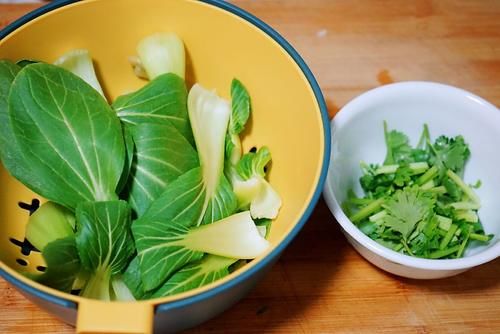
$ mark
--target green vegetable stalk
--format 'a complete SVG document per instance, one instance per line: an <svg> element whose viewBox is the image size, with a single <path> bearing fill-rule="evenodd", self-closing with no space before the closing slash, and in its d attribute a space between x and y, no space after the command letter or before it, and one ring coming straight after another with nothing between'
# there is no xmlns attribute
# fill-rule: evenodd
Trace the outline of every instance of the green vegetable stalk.
<svg viewBox="0 0 500 334"><path fill-rule="evenodd" d="M26 228L26 237L31 244L41 251L43 251L47 245L53 241L73 236L75 227L75 218L72 212L65 208L53 202L47 202L35 211L29 218Z"/></svg>
<svg viewBox="0 0 500 334"><path fill-rule="evenodd" d="M445 258L457 258L463 256L472 240L488 243L493 236L483 234L478 211L481 207L479 198L473 189L464 182L462 178L466 162L470 155L470 151L463 137L459 136L452 138L440 136L432 144L428 127L425 125L419 143L415 148L410 145L409 139L404 133L389 129L384 121L384 136L387 148L384 164L380 166L361 162L363 173L360 182L366 196L359 198L351 191L342 207L349 215L350 220L359 227L361 231L380 243L396 251L412 256L434 259Z"/></svg>

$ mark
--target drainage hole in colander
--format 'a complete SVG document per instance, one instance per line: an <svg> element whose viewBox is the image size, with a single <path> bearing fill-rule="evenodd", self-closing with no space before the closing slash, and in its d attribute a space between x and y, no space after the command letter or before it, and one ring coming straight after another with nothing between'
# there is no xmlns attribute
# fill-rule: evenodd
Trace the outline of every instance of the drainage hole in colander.
<svg viewBox="0 0 500 334"><path fill-rule="evenodd" d="M20 208L25 210L29 212L30 215L34 213L40 206L40 202L39 200L35 198L36 199L32 199L31 203L19 202L18 205Z"/></svg>
<svg viewBox="0 0 500 334"><path fill-rule="evenodd" d="M47 268L44 266L37 266L36 269L41 272L45 272Z"/></svg>
<svg viewBox="0 0 500 334"><path fill-rule="evenodd" d="M9 241L13 244L19 247L21 251L21 255L22 254L26 256L29 256L32 251L37 252L39 252L26 238L22 241L20 241L14 238L9 238Z"/></svg>
<svg viewBox="0 0 500 334"><path fill-rule="evenodd" d="M28 262L26 260L18 258L17 260L16 258L16 261L19 265L23 266L27 266L28 264Z"/></svg>

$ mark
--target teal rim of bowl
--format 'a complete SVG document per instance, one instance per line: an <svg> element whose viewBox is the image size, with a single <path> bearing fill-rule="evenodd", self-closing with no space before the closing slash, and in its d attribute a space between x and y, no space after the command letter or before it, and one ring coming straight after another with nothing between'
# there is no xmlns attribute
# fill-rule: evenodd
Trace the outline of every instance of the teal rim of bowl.
<svg viewBox="0 0 500 334"><path fill-rule="evenodd" d="M313 91L321 113L324 136L324 155L321 169L321 173L312 198L304 213L292 230L286 237L269 255L264 258L255 266L225 283L215 287L205 292L178 300L157 305L156 312L166 312L172 309L184 307L205 300L243 283L268 265L281 254L302 228L309 218L321 196L327 173L330 159L331 138L329 120L326 104L320 88L313 74L297 51L277 32L267 24L253 15L234 5L221 0L200 0L206 3L225 10L245 20L263 31L282 47L293 59L300 68ZM77 309L77 303L70 300L52 295L37 288L21 281L4 271L0 269L0 276L10 283L36 297L64 307ZM40 16L53 10L82 0L58 0L43 6L23 16L0 31L0 40L4 38L23 25Z"/></svg>

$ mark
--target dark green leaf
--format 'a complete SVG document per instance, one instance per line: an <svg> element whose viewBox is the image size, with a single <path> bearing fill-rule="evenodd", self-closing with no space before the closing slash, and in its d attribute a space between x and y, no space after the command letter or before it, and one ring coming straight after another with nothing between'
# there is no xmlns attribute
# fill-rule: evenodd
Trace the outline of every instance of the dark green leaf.
<svg viewBox="0 0 500 334"><path fill-rule="evenodd" d="M28 178L20 177L20 181L46 198L70 208L75 208L78 203L99 200L108 200L116 198L115 191L125 163L123 137L121 127L116 115L99 93L81 79L69 72L56 66L40 63L27 66L21 70L14 81L9 98L9 111L15 136L24 157L23 162L24 168L33 171Z"/></svg>
<svg viewBox="0 0 500 334"><path fill-rule="evenodd" d="M76 241L82 264L86 270L93 272L109 268L111 275L119 274L124 270L134 252L134 244L130 230L131 220L131 211L129 205L123 201L113 201L109 202L102 202L82 203L76 208L77 228Z"/></svg>
<svg viewBox="0 0 500 334"><path fill-rule="evenodd" d="M69 237L56 240L48 244L44 249L42 253L47 266L46 272L35 279L40 283L58 290L65 292L70 292L74 282L81 269L81 265L76 246L75 237Z"/></svg>
<svg viewBox="0 0 500 334"><path fill-rule="evenodd" d="M133 295L137 300L147 299L151 298L151 293L146 293L142 283L140 267L139 258L135 257L130 263L127 268L123 276L123 280Z"/></svg>
<svg viewBox="0 0 500 334"><path fill-rule="evenodd" d="M32 189L36 192L39 192L38 184L36 181L36 177L32 175L31 170L24 162L22 152L17 143L10 120L8 109L8 97L11 86L17 74L21 69L18 65L6 60L0 60L0 160L7 171L13 176L18 179L22 179L27 183L32 185Z"/></svg>
<svg viewBox="0 0 500 334"><path fill-rule="evenodd" d="M127 188L127 194L126 198L139 217L147 210L153 201L159 197L170 183L183 174L199 165L198 156L196 151L179 131L167 121L162 124L157 124L145 123L129 128L135 144L135 151Z"/></svg>
<svg viewBox="0 0 500 334"><path fill-rule="evenodd" d="M412 178L413 172L409 166L407 165L402 165L402 166L398 168L395 174L394 179L394 184L398 187L405 187L403 186L408 185L412 182Z"/></svg>
<svg viewBox="0 0 500 334"><path fill-rule="evenodd" d="M236 211L238 206L238 202L232 188L230 183L224 175L222 175L214 196L208 203L204 216L202 220L201 224L209 224L229 216Z"/></svg>
<svg viewBox="0 0 500 334"><path fill-rule="evenodd" d="M266 173L265 167L271 160L271 155L269 149L266 147L261 147L256 153L252 153L252 152L244 154L241 159L236 166L236 170L243 180L247 180L255 176L265 177Z"/></svg>
<svg viewBox="0 0 500 334"><path fill-rule="evenodd" d="M186 229L196 224L202 211L205 196L201 168L195 168L169 184L165 191L150 207L140 219L134 222L132 229L139 254L139 259L145 291L152 290L159 286L174 272L187 262L185 262L175 268L171 268L171 258L170 253L174 250L170 247L162 247L168 229L173 225L182 225ZM193 260L201 258L202 254L192 254ZM150 248L154 251L146 251ZM151 270L148 268L156 268Z"/></svg>
<svg viewBox="0 0 500 334"><path fill-rule="evenodd" d="M460 201L462 197L462 191L458 185L454 182L447 176L445 175L442 180L442 185L446 188L447 192L447 195L453 199L455 201Z"/></svg>
<svg viewBox="0 0 500 334"><path fill-rule="evenodd" d="M247 122L250 115L250 97L246 89L240 81L234 78L231 84L231 100L232 112L228 128L228 132L232 134L238 134L242 132Z"/></svg>
<svg viewBox="0 0 500 334"><path fill-rule="evenodd" d="M228 275L229 273L229 267L238 260L234 259L211 255L208 255L199 261L188 265L177 272L160 287L152 296L152 298L156 298L174 295L197 288L198 288L216 281Z"/></svg>
<svg viewBox="0 0 500 334"><path fill-rule="evenodd" d="M246 89L240 81L234 78L231 84L231 105L232 109L225 141L225 151L226 157L230 162L235 163L239 160L241 153L241 143L239 135L244 129L250 115L251 110L250 97ZM233 152L234 148L239 151Z"/></svg>
<svg viewBox="0 0 500 334"><path fill-rule="evenodd" d="M403 133L395 130L388 131L386 123L384 121L384 129L385 137L387 152L386 157L384 161L384 165L398 164L404 162L409 162L408 159L412 152L412 148L409 144L409 140L407 136Z"/></svg>
<svg viewBox="0 0 500 334"><path fill-rule="evenodd" d="M113 107L118 113L121 120L127 124L136 125L144 123L155 123L163 124L165 120L170 121L173 126L192 144L193 138L188 117L187 108L187 91L183 79L173 73L169 73L158 76L136 92L121 96L113 103Z"/></svg>
<svg viewBox="0 0 500 334"><path fill-rule="evenodd" d="M450 138L443 136L439 136L432 147L433 157L431 160L431 164L436 164L441 170L441 175L448 169L450 169L457 174L462 175L466 162L470 155L470 151L462 136L458 136L454 138Z"/></svg>
<svg viewBox="0 0 500 334"><path fill-rule="evenodd" d="M132 134L129 127L122 123L122 128L124 140L125 148L125 159L124 168L117 187L117 194L122 194L129 180L131 169L135 151L135 146ZM127 197L129 193L126 193L123 197Z"/></svg>
<svg viewBox="0 0 500 334"><path fill-rule="evenodd" d="M139 227L141 221L146 222L149 220L171 220L186 223L188 227L195 225L197 220L201 214L203 203L205 196L201 168L197 167L184 174L168 185L164 192L155 200L141 218L133 224L133 230Z"/></svg>
<svg viewBox="0 0 500 334"><path fill-rule="evenodd" d="M186 232L188 228L198 225L204 206L206 193L203 181L202 169L198 167L184 174L168 185L164 193L152 203L150 207L141 218L134 223L132 228L134 235L139 256L144 286L147 291L154 289L160 285L178 269L190 261L194 261L200 258L204 254L197 252L192 252L187 249L180 250L178 246L170 247L165 241L172 227L176 227L175 234L183 228ZM210 201L204 216L201 221L206 224L222 219L232 214L236 209L236 200L228 182L224 177L218 187L214 199Z"/></svg>
<svg viewBox="0 0 500 334"><path fill-rule="evenodd" d="M186 222L179 223L174 220L159 221L155 220L146 222L139 220L134 223L133 229L137 247L143 286L146 292L155 289L173 274L188 263L199 260L203 257L204 253L190 249L179 243L186 236L189 231ZM161 234L157 233L161 230Z"/></svg>

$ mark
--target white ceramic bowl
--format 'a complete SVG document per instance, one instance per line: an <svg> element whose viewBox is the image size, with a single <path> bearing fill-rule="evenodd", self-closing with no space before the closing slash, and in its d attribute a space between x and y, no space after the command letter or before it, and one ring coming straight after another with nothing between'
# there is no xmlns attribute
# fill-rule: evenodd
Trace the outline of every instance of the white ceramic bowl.
<svg viewBox="0 0 500 334"><path fill-rule="evenodd" d="M400 276L421 279L431 279L451 276L492 260L500 256L500 215L498 210L500 195L500 112L498 108L472 93L446 85L427 82L403 82L385 86L371 90L354 99L338 112L331 123L332 133L332 142L331 161L324 190L325 200L349 241L360 254L373 264L387 271ZM346 198L348 189L354 189L359 196L363 193L358 180L361 175L359 164L361 160L372 163L382 163L386 152L383 131L383 120L388 122L389 128L400 130L408 135L414 146L418 140L424 123L428 124L433 139L440 135L454 136L461 134L470 145L471 156L466 166L464 178L467 183L473 183L480 178L482 185L477 191L482 203L479 215L486 233L493 233L496 237L486 246L477 245L467 250L463 258L438 260L424 259L407 256L384 247L361 232L345 215L340 206Z"/></svg>

